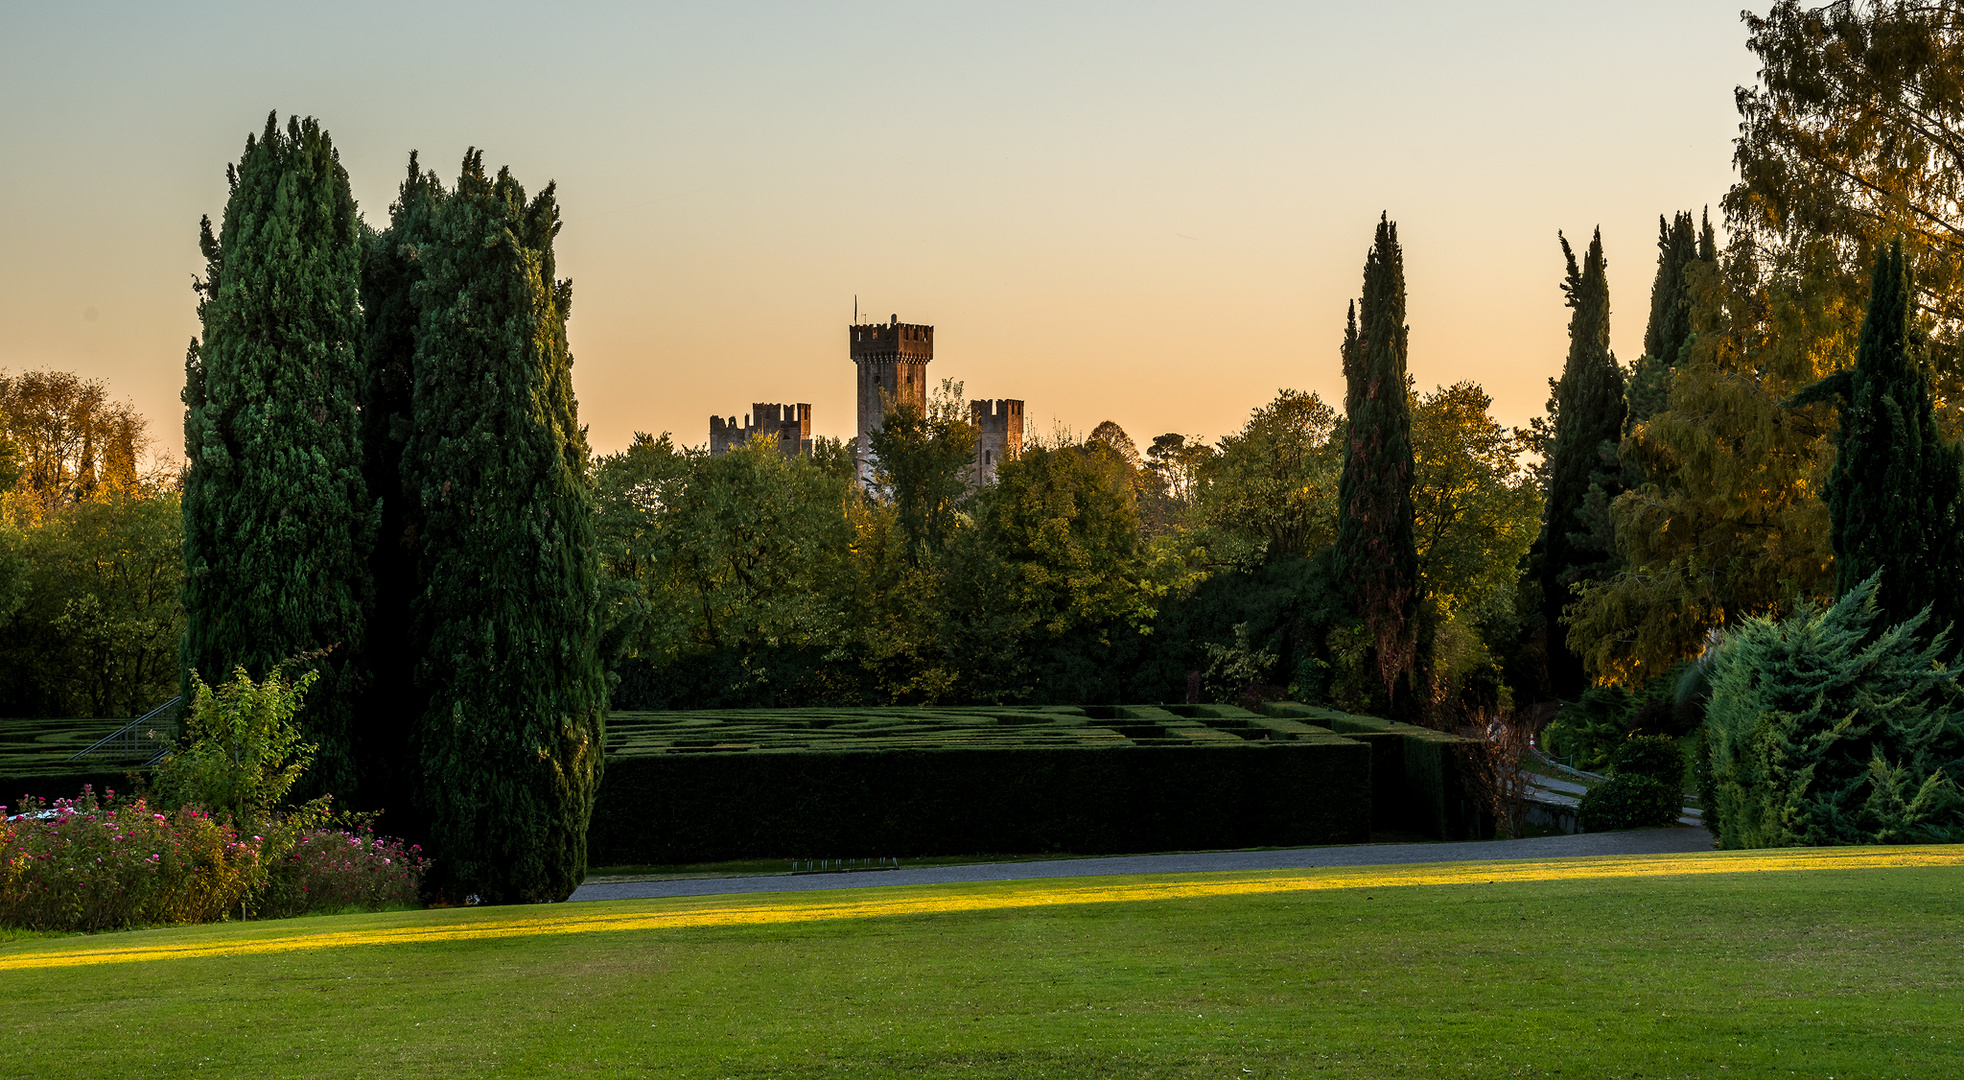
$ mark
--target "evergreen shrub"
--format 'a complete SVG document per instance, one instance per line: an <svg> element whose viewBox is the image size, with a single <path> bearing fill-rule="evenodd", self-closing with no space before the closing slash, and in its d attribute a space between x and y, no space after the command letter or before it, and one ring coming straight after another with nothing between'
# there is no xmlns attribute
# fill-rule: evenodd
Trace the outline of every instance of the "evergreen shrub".
<svg viewBox="0 0 1964 1080"><path fill-rule="evenodd" d="M1878 572L1825 609L1806 604L1785 619L1749 618L1726 636L1714 658L1699 781L1709 792L1704 819L1722 848L1901 842L1948 842L1964 836L1964 799L1954 778L1964 766L1964 725L1959 722L1960 670L1943 660L1951 652L1946 634L1924 635L1928 611L1876 632Z"/></svg>
<svg viewBox="0 0 1964 1080"><path fill-rule="evenodd" d="M1642 776L1652 778L1674 791L1681 791L1684 784L1687 762L1685 754L1676 741L1663 735L1638 735L1625 740L1610 756L1611 776Z"/></svg>
<svg viewBox="0 0 1964 1080"><path fill-rule="evenodd" d="M1672 824L1680 814L1681 796L1679 787L1665 783L1653 776L1636 773L1626 773L1613 776L1589 789L1582 798L1578 814L1578 827L1585 832L1597 832Z"/></svg>

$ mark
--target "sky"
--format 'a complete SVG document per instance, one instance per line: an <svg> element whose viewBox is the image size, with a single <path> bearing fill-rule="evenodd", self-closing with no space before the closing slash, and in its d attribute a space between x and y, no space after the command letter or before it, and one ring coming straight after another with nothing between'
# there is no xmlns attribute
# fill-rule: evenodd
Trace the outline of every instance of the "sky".
<svg viewBox="0 0 1964 1080"><path fill-rule="evenodd" d="M565 221L556 252L574 293L570 327L576 394L596 452L619 450L639 430L704 444L710 414L743 416L754 402L809 402L818 435L850 435L856 424L846 328L854 313L936 326L932 380L958 378L971 398L1023 398L1032 434L1118 422L1142 445L1162 431L1219 438L1286 386L1343 401L1338 344L1379 214L1397 222L1406 260L1411 371L1420 388L1477 380L1510 426L1540 413L1567 351L1559 229L1580 246L1600 226L1610 266L1613 348L1626 363L1640 354L1659 215L1716 204L1732 181L1733 90L1756 76L1735 0L1619 2L1115 3L340 4L39 4L0 0L0 370L63 369L101 380L148 417L159 454L181 454L183 354L194 334L198 218L223 214L226 168L272 111L317 116L333 137L365 220L384 226L411 149L448 180L470 146L535 190L555 181Z"/></svg>

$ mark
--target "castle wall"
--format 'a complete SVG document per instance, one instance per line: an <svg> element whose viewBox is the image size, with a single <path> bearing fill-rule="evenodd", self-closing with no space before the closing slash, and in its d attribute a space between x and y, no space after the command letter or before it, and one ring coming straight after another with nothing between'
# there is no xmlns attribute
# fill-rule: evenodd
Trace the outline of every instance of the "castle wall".
<svg viewBox="0 0 1964 1080"><path fill-rule="evenodd" d="M753 403L751 412L739 428L735 416L727 418L716 416L710 417L709 448L712 456L721 455L736 447L746 445L754 439L768 439L775 442L780 453L787 457L808 456L813 448L811 429L811 406L806 403L791 404Z"/></svg>
<svg viewBox="0 0 1964 1080"><path fill-rule="evenodd" d="M972 472L973 482L978 486L994 482L1001 463L1018 455L1023 445L1024 429L1024 401L1017 399L974 400L970 403L971 419L978 432L976 451Z"/></svg>
<svg viewBox="0 0 1964 1080"><path fill-rule="evenodd" d="M907 405L925 413L927 393L927 364L932 361L934 328L930 325L898 323L897 316L892 316L889 324L860 324L849 327L849 353L857 368L857 431L854 454L861 486L871 482L873 462L869 436L885 424L888 404Z"/></svg>

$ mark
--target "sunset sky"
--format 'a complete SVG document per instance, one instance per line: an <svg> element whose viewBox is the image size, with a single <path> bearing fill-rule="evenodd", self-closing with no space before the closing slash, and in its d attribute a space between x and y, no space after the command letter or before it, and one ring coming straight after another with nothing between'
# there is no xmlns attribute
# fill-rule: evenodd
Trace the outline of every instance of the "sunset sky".
<svg viewBox="0 0 1964 1080"><path fill-rule="evenodd" d="M0 11L0 194L8 218L0 260L0 369L68 369L103 380L150 418L159 451L181 453L182 354L196 327L197 219L223 211L224 169L273 110L318 116L334 137L366 220L383 225L411 148L449 180L469 145L534 189L556 179L565 216L559 268L574 281L575 390L596 451L617 450L639 429L702 444L709 414L746 414L752 401L811 402L818 434L847 435L855 424L846 328L853 312L936 325L935 377L962 379L970 397L1022 397L1036 432L1116 420L1141 443L1166 430L1218 438L1286 385L1342 401L1337 345L1379 211L1398 222L1406 254L1412 371L1420 386L1476 379L1511 425L1539 413L1566 349L1558 228L1580 243L1600 224L1609 259L1615 350L1627 362L1640 353L1659 213L1715 205L1731 181L1732 89L1755 78L1735 0L1629 3L1150 3L443 5L408 2L311 6L9 3Z"/></svg>

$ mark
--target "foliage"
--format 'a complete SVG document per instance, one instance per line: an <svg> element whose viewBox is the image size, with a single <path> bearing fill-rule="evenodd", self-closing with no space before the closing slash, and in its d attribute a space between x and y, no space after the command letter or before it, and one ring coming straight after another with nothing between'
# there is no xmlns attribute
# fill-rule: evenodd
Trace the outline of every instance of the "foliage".
<svg viewBox="0 0 1964 1080"><path fill-rule="evenodd" d="M1613 458L1624 427L1624 375L1609 347L1610 310L1605 261L1598 229L1579 267L1566 237L1558 236L1568 268L1562 289L1571 311L1568 357L1548 408L1555 422L1548 453L1543 524L1530 556L1529 573L1539 600L1539 622L1545 635L1543 646L1549 688L1556 697L1572 700L1586 685L1582 663L1562 632L1563 613L1579 585L1607 576L1615 567L1606 505L1621 492L1621 474Z"/></svg>
<svg viewBox="0 0 1964 1080"><path fill-rule="evenodd" d="M1202 469L1214 454L1214 448L1199 438L1177 433L1166 433L1153 438L1141 461L1139 506L1142 528L1150 537L1168 536L1180 530L1193 507L1200 487Z"/></svg>
<svg viewBox="0 0 1964 1080"><path fill-rule="evenodd" d="M0 509L9 520L28 525L71 504L136 494L160 478L143 474L139 458L150 442L143 417L129 404L110 401L105 383L65 372L29 371L13 377L0 372L0 482Z"/></svg>
<svg viewBox="0 0 1964 1080"><path fill-rule="evenodd" d="M1592 787L1583 795L1578 812L1578 828L1586 833L1666 825L1676 821L1681 811L1681 792L1651 776L1632 773L1616 775Z"/></svg>
<svg viewBox="0 0 1964 1080"><path fill-rule="evenodd" d="M1787 251L1829 246L1834 263L1833 287L1842 302L1859 303L1862 274L1880 243L1900 237L1916 283L1915 306L1926 314L1937 369L1956 374L1964 312L1964 123L1964 16L1954 4L1887 0L1846 0L1815 6L1796 0L1778 0L1764 16L1746 15L1750 48L1761 62L1758 84L1737 94L1741 123L1734 159L1740 179L1723 201L1732 235L1751 237L1777 265Z"/></svg>
<svg viewBox="0 0 1964 1080"><path fill-rule="evenodd" d="M1612 776L1646 776L1656 780L1676 793L1683 792L1688 759L1676 740L1664 735L1633 735L1618 745L1610 757L1609 765Z"/></svg>
<svg viewBox="0 0 1964 1080"><path fill-rule="evenodd" d="M1877 580L1872 577L1824 609L1804 604L1786 619L1749 618L1727 634L1714 660L1701 768L1710 791L1704 818L1722 848L1836 844L1947 841L1964 836L1964 801L1955 779L1964 767L1964 723L1959 722L1960 670L1941 661L1951 650L1944 634L1923 634L1927 613L1875 631Z"/></svg>
<svg viewBox="0 0 1964 1080"><path fill-rule="evenodd" d="M35 930L100 932L146 925L211 922L238 911L249 899L262 876L260 836L244 837L233 825L190 807L166 813L154 812L142 798L118 802L113 791L100 801L91 789L75 800L59 800L50 808L31 798L14 817L0 820L0 925Z"/></svg>
<svg viewBox="0 0 1964 1080"><path fill-rule="evenodd" d="M874 487L893 508L910 563L918 566L937 557L948 545L959 522L961 511L974 481L977 430L970 420L960 382L946 379L930 398L925 413L904 401L887 410L883 427L869 436L870 449L875 459Z"/></svg>
<svg viewBox="0 0 1964 1080"><path fill-rule="evenodd" d="M168 808L197 807L242 827L259 827L284 801L313 760L317 748L306 741L293 719L301 713L306 693L319 676L311 670L289 684L277 668L256 684L244 667L238 667L232 680L213 689L194 671L189 674L191 703L185 719L185 743L154 770L152 781L159 802Z"/></svg>
<svg viewBox="0 0 1964 1080"><path fill-rule="evenodd" d="M208 218L200 228L207 273L198 286L203 339L193 341L186 360L186 473L183 490L186 628L180 654L182 670L229 671L236 665L262 676L293 654L321 653L322 690L313 695L300 723L322 749L321 787L353 798L359 787L350 734L371 591L367 561L375 529L359 443L362 236L348 177L326 132L312 119L291 118L284 133L273 115L227 174L230 190L220 233L214 237Z"/></svg>
<svg viewBox="0 0 1964 1080"><path fill-rule="evenodd" d="M1358 615L1372 639L1378 671L1395 712L1410 712L1425 695L1418 684L1427 674L1421 653L1420 590L1414 535L1413 456L1407 370L1408 336L1402 256L1395 225L1382 216L1365 266L1362 302L1350 308L1342 350L1346 395L1343 461L1338 487L1336 565Z"/></svg>
<svg viewBox="0 0 1964 1080"><path fill-rule="evenodd" d="M176 491L143 487L134 493L98 491L87 500L60 505L18 530L0 524L0 710L9 715L119 717L139 714L179 692L178 647L184 624L182 601L182 512Z"/></svg>
<svg viewBox="0 0 1964 1080"><path fill-rule="evenodd" d="M1471 738L1454 746L1467 791L1483 814L1494 823L1497 834L1509 839L1524 836L1529 794L1535 784L1524 766L1532 746L1533 728L1527 717L1516 715L1508 716L1479 715L1466 733Z"/></svg>
<svg viewBox="0 0 1964 1080"><path fill-rule="evenodd" d="M1520 464L1520 441L1490 417L1491 398L1475 382L1463 381L1414 398L1411 407L1414 460L1413 500L1415 549L1423 594L1442 621L1464 612L1479 617L1495 615L1510 606L1519 563L1534 540L1541 511L1541 496Z"/></svg>
<svg viewBox="0 0 1964 1080"><path fill-rule="evenodd" d="M1762 273L1756 248L1746 241L1731 246L1720 263L1689 266L1694 332L1674 373L1668 408L1633 428L1621 453L1646 479L1610 506L1620 568L1610 577L1585 585L1572 612L1569 639L1594 679L1646 680L1700 653L1712 632L1752 616L1787 612L1796 597L1819 597L1830 591L1828 515L1821 499L1830 455L1826 410L1785 408L1792 395L1828 374L1851 349L1858 312L1835 287L1830 251L1791 252L1787 268Z"/></svg>
<svg viewBox="0 0 1964 1080"><path fill-rule="evenodd" d="M426 703L416 736L436 892L494 902L564 900L584 873L586 828L599 775L605 686L598 648L600 583L587 448L576 414L566 336L572 284L556 278L553 244L561 219L551 184L530 201L508 170L486 177L480 152L470 151L455 189L442 199L421 252L410 438L404 450L404 485L414 498L418 591L411 607L417 686Z"/></svg>
<svg viewBox="0 0 1964 1080"><path fill-rule="evenodd" d="M1609 684L1589 687L1574 702L1564 706L1544 731L1544 746L1551 755L1572 762L1575 767L1589 771L1607 767L1611 756L1629 734L1634 705L1630 692L1621 685Z"/></svg>
<svg viewBox="0 0 1964 1080"><path fill-rule="evenodd" d="M1149 453L1152 468L1167 499L1183 496L1194 504L1196 529L1217 564L1243 567L1267 560L1309 557L1336 539L1337 494L1342 448L1336 437L1338 417L1316 394L1283 389L1271 403L1255 410L1240 431L1223 437L1217 448L1200 455L1179 436L1160 436Z"/></svg>
<svg viewBox="0 0 1964 1080"><path fill-rule="evenodd" d="M1939 433L1928 378L1909 324L1910 282L1900 241L1877 249L1870 304L1853 368L1833 375L1798 395L1797 402L1838 398L1840 426L1827 494L1838 591L1845 594L1879 573L1876 603L1885 622L1902 622L1929 604L1933 629L1947 629L1964 613L1964 540L1964 447Z"/></svg>
<svg viewBox="0 0 1964 1080"><path fill-rule="evenodd" d="M1668 224L1659 216L1658 263L1651 294L1650 310L1644 336L1644 351L1631 368L1625 391L1628 425L1637 426L1667 407L1673 372L1682 361L1693 336L1693 284L1690 271L1695 263L1714 264L1717 258L1715 234L1708 216L1696 230L1690 212L1678 212Z"/></svg>
<svg viewBox="0 0 1964 1080"><path fill-rule="evenodd" d="M375 911L414 905L418 901L421 881L429 866L417 846L377 835L366 829L307 828L298 832L280 855L268 861L265 890L256 902L256 914L270 919L318 912Z"/></svg>

